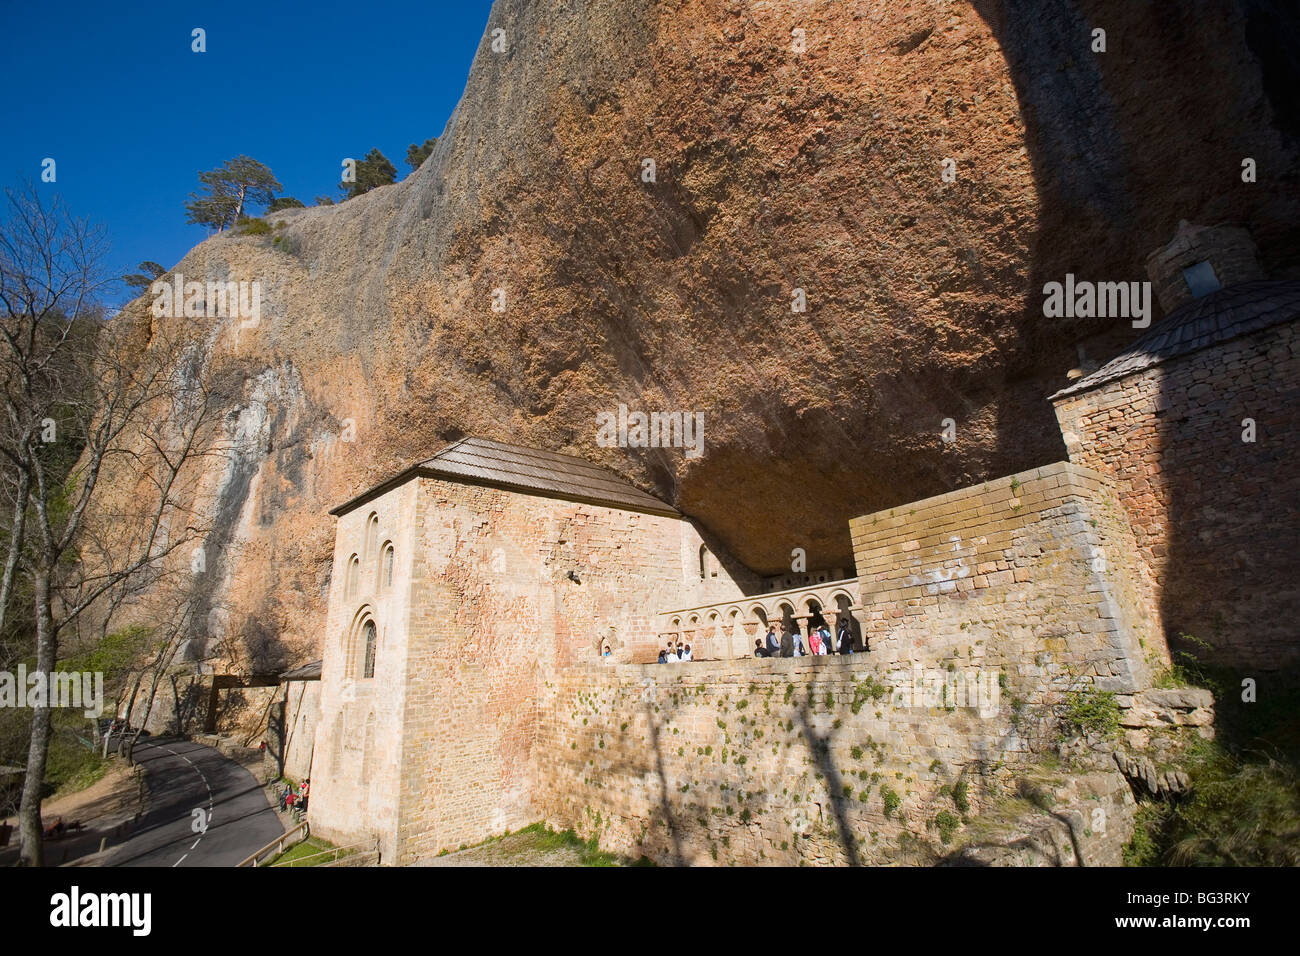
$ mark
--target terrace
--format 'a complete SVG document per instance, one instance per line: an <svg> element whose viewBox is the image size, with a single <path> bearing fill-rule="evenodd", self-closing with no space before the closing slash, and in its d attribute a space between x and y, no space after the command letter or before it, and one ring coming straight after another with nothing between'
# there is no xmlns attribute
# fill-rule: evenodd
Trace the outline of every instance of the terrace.
<svg viewBox="0 0 1300 956"><path fill-rule="evenodd" d="M656 617L659 647L679 639L691 646L694 660L723 660L752 656L755 641L765 635L768 625L797 624L801 634L807 635L810 621L823 619L837 634L840 620L847 619L854 639L854 651L864 650L863 619L857 578L842 578L759 595L752 595L716 604L660 612Z"/></svg>

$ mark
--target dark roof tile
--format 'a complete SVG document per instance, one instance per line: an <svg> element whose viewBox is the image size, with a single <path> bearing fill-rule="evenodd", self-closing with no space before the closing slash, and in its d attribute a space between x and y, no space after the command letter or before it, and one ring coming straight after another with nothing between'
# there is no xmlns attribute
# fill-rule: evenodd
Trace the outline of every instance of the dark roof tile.
<svg viewBox="0 0 1300 956"><path fill-rule="evenodd" d="M593 503L609 507L667 515L680 514L671 505L633 486L604 467L573 456L479 438L465 438L442 449L438 453L332 511L340 515L417 474L488 485L527 493Z"/></svg>
<svg viewBox="0 0 1300 956"><path fill-rule="evenodd" d="M1300 318L1300 281L1280 281L1263 280L1241 283L1187 303L1158 323L1120 354L1100 368L1052 395L1052 401L1092 389L1106 383L1144 370L1179 356Z"/></svg>

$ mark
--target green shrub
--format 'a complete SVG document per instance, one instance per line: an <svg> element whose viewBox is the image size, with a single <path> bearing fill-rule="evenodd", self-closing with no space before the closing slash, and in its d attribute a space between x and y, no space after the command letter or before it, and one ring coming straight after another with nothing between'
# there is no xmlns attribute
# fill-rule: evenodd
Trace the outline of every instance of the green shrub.
<svg viewBox="0 0 1300 956"><path fill-rule="evenodd" d="M938 828L942 843L946 845L951 843L953 834L961 821L953 814L946 810L938 813L934 819L934 824Z"/></svg>
<svg viewBox="0 0 1300 956"><path fill-rule="evenodd" d="M1116 737L1119 732L1119 708L1115 693L1088 688L1083 690L1068 692L1065 697L1062 719L1067 732L1074 734L1097 734L1105 738Z"/></svg>
<svg viewBox="0 0 1300 956"><path fill-rule="evenodd" d="M240 219L236 224L236 229L240 235L255 236L268 234L272 232L272 227L264 219L258 218L249 218L245 217Z"/></svg>
<svg viewBox="0 0 1300 956"><path fill-rule="evenodd" d="M964 781L959 781L953 788L952 797L954 804L959 812L964 816L969 812L970 806L968 798L968 784Z"/></svg>
<svg viewBox="0 0 1300 956"><path fill-rule="evenodd" d="M1125 851L1125 861L1134 865L1217 866L1300 866L1300 775L1292 762L1272 757L1250 760L1228 753L1218 742L1198 741L1189 750L1183 765L1192 785L1191 797L1174 804L1147 804L1139 809L1134 837Z"/></svg>

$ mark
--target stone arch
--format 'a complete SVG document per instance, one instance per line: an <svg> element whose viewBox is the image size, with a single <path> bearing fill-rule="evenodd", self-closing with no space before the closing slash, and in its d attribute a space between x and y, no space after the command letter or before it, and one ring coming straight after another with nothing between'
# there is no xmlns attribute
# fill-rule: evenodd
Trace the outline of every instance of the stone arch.
<svg viewBox="0 0 1300 956"><path fill-rule="evenodd" d="M392 541L388 539L380 548L380 558L377 569L377 591L382 592L391 589L395 562L395 549Z"/></svg>
<svg viewBox="0 0 1300 956"><path fill-rule="evenodd" d="M825 617L827 604L817 594L808 594L800 598L803 608L809 615L809 626L816 624L825 624L829 626L830 622Z"/></svg>
<svg viewBox="0 0 1300 956"><path fill-rule="evenodd" d="M853 647L855 651L865 647L863 636L860 623L849 609L854 603L851 597L847 592L839 591L832 595L836 612L835 630L838 636L839 619L847 618L850 632L853 636Z"/></svg>
<svg viewBox="0 0 1300 956"><path fill-rule="evenodd" d="M831 607L840 605L840 599L843 598L846 606L851 606L854 602L853 596L846 590L842 588L836 588L829 593L827 597L827 605Z"/></svg>
<svg viewBox="0 0 1300 956"><path fill-rule="evenodd" d="M780 618L783 626L789 628L794 626L795 606L787 599L780 599L773 609Z"/></svg>
<svg viewBox="0 0 1300 956"><path fill-rule="evenodd" d="M692 646L692 656L700 660L709 657L725 657L724 653L719 652L719 643L725 647L725 639L721 632L722 619L719 611L715 610L710 611L707 615L703 627L697 636L697 640Z"/></svg>
<svg viewBox="0 0 1300 956"><path fill-rule="evenodd" d="M378 546L379 530L379 521L377 512L371 512L366 520L362 555L364 560L368 561L374 557Z"/></svg>
<svg viewBox="0 0 1300 956"><path fill-rule="evenodd" d="M743 629L742 620L740 608L733 605L725 611L725 622L723 628L725 636L725 659L730 659L737 656L737 637L741 638L739 643L744 655L748 653L747 633Z"/></svg>
<svg viewBox="0 0 1300 956"><path fill-rule="evenodd" d="M346 633L344 663L344 674L346 679L363 679L363 669L365 665L366 645L366 624L374 627L374 638L373 653L377 656L379 641L379 633L373 606L367 603L357 610Z"/></svg>
<svg viewBox="0 0 1300 956"><path fill-rule="evenodd" d="M811 604L815 604L820 608L822 604L822 600L813 592L805 592L797 599L796 604L805 611L811 611Z"/></svg>
<svg viewBox="0 0 1300 956"><path fill-rule="evenodd" d="M345 571L345 598L350 599L356 597L360 589L360 559L357 553L353 553L348 560Z"/></svg>

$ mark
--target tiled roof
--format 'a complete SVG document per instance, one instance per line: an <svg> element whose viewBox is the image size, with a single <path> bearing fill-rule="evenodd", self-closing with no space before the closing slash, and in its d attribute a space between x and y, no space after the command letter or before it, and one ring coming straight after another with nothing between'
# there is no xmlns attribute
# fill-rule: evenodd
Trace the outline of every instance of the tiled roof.
<svg viewBox="0 0 1300 956"><path fill-rule="evenodd" d="M675 516L680 513L669 504L635 487L603 467L573 456L478 438L465 438L452 444L397 476L332 511L337 516L418 474L502 488L530 494L580 501L629 510Z"/></svg>
<svg viewBox="0 0 1300 956"><path fill-rule="evenodd" d="M280 682L316 680L321 678L323 661L319 660L293 670L282 673L279 678Z"/></svg>
<svg viewBox="0 0 1300 956"><path fill-rule="evenodd" d="M1192 301L1177 309L1104 366L1052 395L1050 401L1089 390L1110 381L1122 378L1177 357L1285 322L1300 318L1300 281L1265 281L1241 283Z"/></svg>

